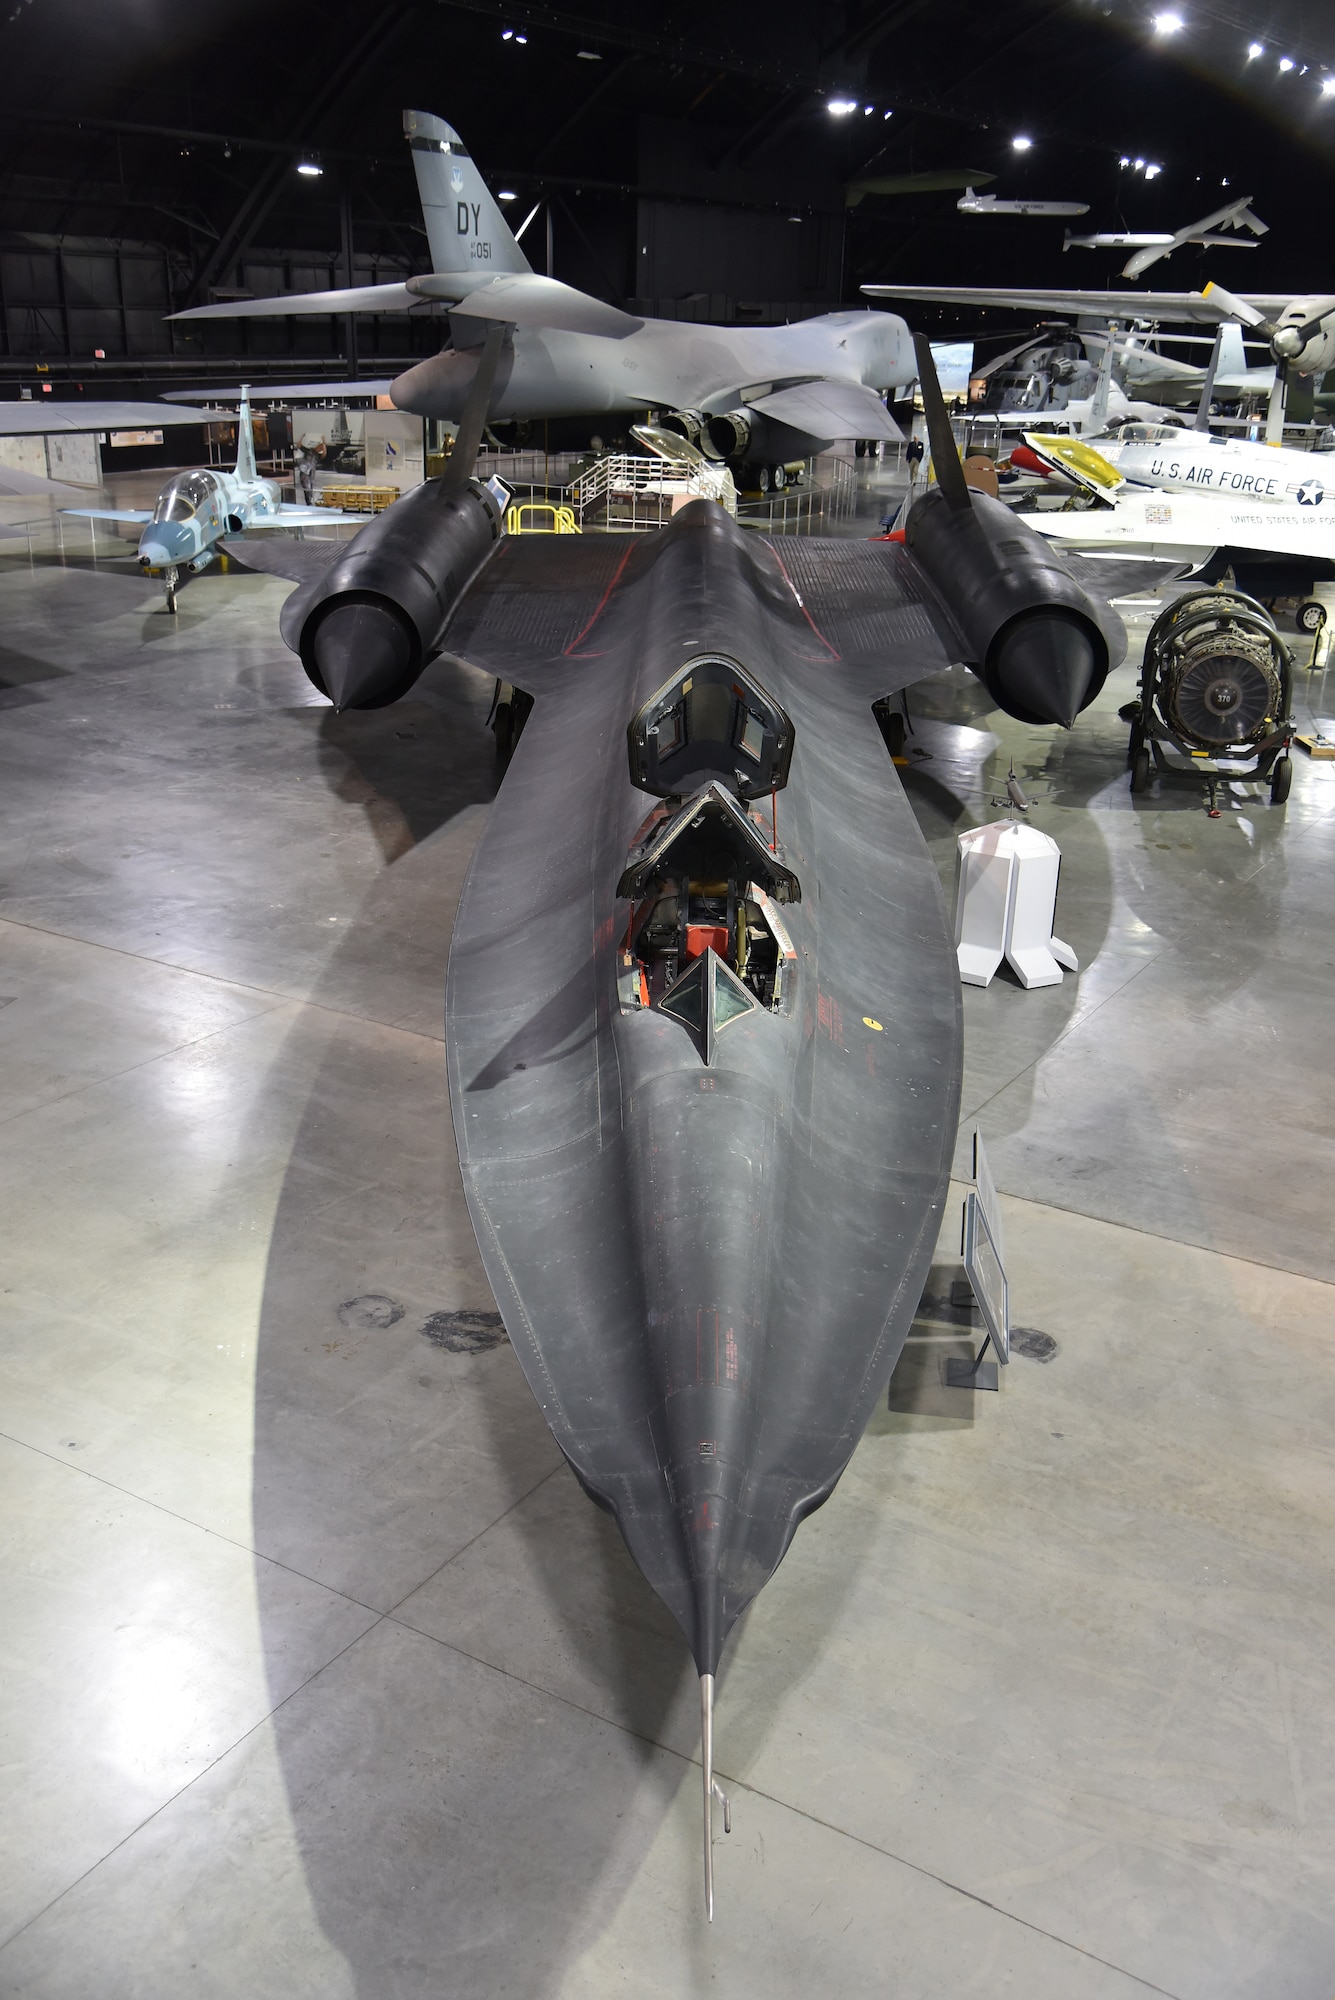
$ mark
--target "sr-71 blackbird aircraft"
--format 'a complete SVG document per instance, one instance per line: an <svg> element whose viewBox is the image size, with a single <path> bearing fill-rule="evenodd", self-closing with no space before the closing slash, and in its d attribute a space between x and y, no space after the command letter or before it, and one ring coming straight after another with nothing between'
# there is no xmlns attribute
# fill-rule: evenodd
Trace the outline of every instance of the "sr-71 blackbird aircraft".
<svg viewBox="0 0 1335 2000"><path fill-rule="evenodd" d="M1126 635L1099 592L1106 566L1065 560L964 479L925 339L917 343L940 482L913 506L902 541L858 542L748 536L714 501L691 501L665 529L640 535L506 537L496 495L469 477L504 336L493 327L450 465L332 554L314 545L231 545L243 563L297 580L280 625L314 685L340 708L378 707L406 693L431 657L451 654L528 691L535 703L475 852L454 923L446 998L446 1061L463 1182L482 1257L520 1364L579 1483L615 1519L638 1566L681 1624L701 1677L706 1903L712 1916L713 1693L721 1653L735 1621L774 1571L801 1521L829 1497L890 1377L917 1305L942 1218L959 1111L961 1016L954 943L935 870L877 726L876 703L952 660L966 662L1011 716L1070 726L1123 655ZM1112 563L1120 588L1135 589L1145 570Z"/></svg>
<svg viewBox="0 0 1335 2000"><path fill-rule="evenodd" d="M910 386L917 372L904 320L883 312L840 312L772 328L717 327L640 318L533 271L455 130L430 113L404 113L435 270L402 283L234 302L189 309L176 319L401 311L449 305L451 344L388 384L393 404L408 412L457 424L476 375L486 324L500 322L513 329L494 384L489 420L552 418L654 409L681 414L683 432L695 444L704 432L737 474L806 456L840 439L895 440L901 435L878 392ZM382 384L339 385L365 392Z"/></svg>

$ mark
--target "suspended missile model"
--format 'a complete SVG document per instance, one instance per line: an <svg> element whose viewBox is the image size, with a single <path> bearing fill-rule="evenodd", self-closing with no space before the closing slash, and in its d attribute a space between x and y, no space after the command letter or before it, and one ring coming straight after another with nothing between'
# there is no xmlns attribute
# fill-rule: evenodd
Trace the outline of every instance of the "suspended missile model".
<svg viewBox="0 0 1335 2000"><path fill-rule="evenodd" d="M972 667L997 705L1024 722L1071 725L1125 651L1125 634L1100 591L1101 565L1069 564L997 502L966 487L925 339L916 341L938 476L896 538L860 543L748 534L711 500L691 501L665 529L639 535L506 536L499 498L470 476L503 334L492 327L450 466L366 527L323 568L298 545L235 548L243 563L299 578L281 627L314 684L342 709L397 700L436 655L460 657L529 693L534 703L472 861L454 924L445 1006L449 1088L463 1182L482 1258L521 1367L577 1480L615 1519L636 1563L682 1627L701 1680L705 1903L713 1915L714 1683L729 1631L778 1565L800 1522L829 1497L887 1385L919 1301L946 1202L961 1086L961 1015L954 941L935 870L877 724L877 702L952 661ZM1111 564L1119 590L1136 586L1126 564Z"/></svg>

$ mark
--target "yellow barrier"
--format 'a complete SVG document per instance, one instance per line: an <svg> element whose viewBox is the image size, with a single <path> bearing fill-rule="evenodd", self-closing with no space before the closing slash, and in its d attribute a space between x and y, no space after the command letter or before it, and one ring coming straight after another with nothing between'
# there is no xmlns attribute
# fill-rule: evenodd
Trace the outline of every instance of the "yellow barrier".
<svg viewBox="0 0 1335 2000"><path fill-rule="evenodd" d="M531 533L576 534L581 532L576 522L572 508L551 503L528 502L510 505L506 515L506 529L511 534ZM550 525L525 524L525 516L550 516Z"/></svg>
<svg viewBox="0 0 1335 2000"><path fill-rule="evenodd" d="M341 485L330 484L322 487L316 497L318 505L347 512L379 513L389 507L400 497L398 488L393 486Z"/></svg>

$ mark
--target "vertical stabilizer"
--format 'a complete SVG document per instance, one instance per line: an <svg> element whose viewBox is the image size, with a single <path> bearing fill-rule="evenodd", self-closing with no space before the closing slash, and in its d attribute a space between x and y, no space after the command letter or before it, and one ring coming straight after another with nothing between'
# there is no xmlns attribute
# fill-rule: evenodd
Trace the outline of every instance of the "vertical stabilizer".
<svg viewBox="0 0 1335 2000"><path fill-rule="evenodd" d="M531 268L470 155L451 126L430 113L404 111L404 132L411 148L434 273L476 272L479 280L498 273L529 273Z"/></svg>
<svg viewBox="0 0 1335 2000"><path fill-rule="evenodd" d="M236 475L243 480L256 481L258 477L254 446L254 436L249 399L248 385L242 385L238 417Z"/></svg>
<svg viewBox="0 0 1335 2000"><path fill-rule="evenodd" d="M1110 392L1113 379L1113 364L1120 328L1116 321L1109 323L1090 408L1087 433L1095 435L1101 434L1107 424Z"/></svg>

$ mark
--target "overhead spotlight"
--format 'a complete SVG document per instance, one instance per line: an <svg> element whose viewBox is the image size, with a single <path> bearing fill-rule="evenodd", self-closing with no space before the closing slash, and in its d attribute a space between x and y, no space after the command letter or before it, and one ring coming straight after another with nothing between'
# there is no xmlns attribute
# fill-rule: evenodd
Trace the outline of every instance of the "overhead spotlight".
<svg viewBox="0 0 1335 2000"><path fill-rule="evenodd" d="M845 116L855 111L858 107L855 101L841 98L833 98L827 101L827 109L830 114L837 117Z"/></svg>
<svg viewBox="0 0 1335 2000"><path fill-rule="evenodd" d="M1119 160L1119 167L1123 169L1128 168L1131 164L1129 156L1122 156Z"/></svg>
<svg viewBox="0 0 1335 2000"><path fill-rule="evenodd" d="M792 223L801 223L802 219L801 214L791 214L787 219Z"/></svg>
<svg viewBox="0 0 1335 2000"><path fill-rule="evenodd" d="M1321 95L1325 97L1335 93L1335 75L1326 75L1321 81Z"/></svg>
<svg viewBox="0 0 1335 2000"><path fill-rule="evenodd" d="M295 168L299 175L307 177L318 177L322 175L323 169L321 165L310 161L300 161Z"/></svg>
<svg viewBox="0 0 1335 2000"><path fill-rule="evenodd" d="M514 31L508 28L502 31L502 39L507 42L513 38Z"/></svg>
<svg viewBox="0 0 1335 2000"><path fill-rule="evenodd" d="M887 109L883 114L883 119L886 120L890 119L893 115L893 110Z"/></svg>
<svg viewBox="0 0 1335 2000"><path fill-rule="evenodd" d="M1249 61L1257 59L1265 54L1265 45L1254 41L1248 45L1247 56Z"/></svg>
<svg viewBox="0 0 1335 2000"><path fill-rule="evenodd" d="M1150 180L1156 177L1161 173L1162 169L1158 164L1148 164L1145 170L1145 179Z"/></svg>
<svg viewBox="0 0 1335 2000"><path fill-rule="evenodd" d="M1026 152L1032 149L1032 141L1028 136L1018 135L1012 138L1012 149L1018 152Z"/></svg>
<svg viewBox="0 0 1335 2000"><path fill-rule="evenodd" d="M577 59L588 61L601 61L603 58L601 54L595 51L580 49L577 53Z"/></svg>
<svg viewBox="0 0 1335 2000"><path fill-rule="evenodd" d="M528 39L525 34L517 32L515 38L516 43L520 45L526 45Z"/></svg>
<svg viewBox="0 0 1335 2000"><path fill-rule="evenodd" d="M1280 59L1278 66L1281 73L1287 73L1293 70L1295 66L1293 59L1285 57Z"/></svg>
<svg viewBox="0 0 1335 2000"><path fill-rule="evenodd" d="M1182 15L1172 11L1156 13L1152 18L1152 25L1156 34L1168 36L1181 31L1185 24Z"/></svg>
<svg viewBox="0 0 1335 2000"><path fill-rule="evenodd" d="M863 115L871 115L875 107L871 105L867 105L863 107Z"/></svg>
<svg viewBox="0 0 1335 2000"><path fill-rule="evenodd" d="M1133 163L1135 171L1143 171L1145 166L1145 162L1143 158L1136 158Z"/></svg>
<svg viewBox="0 0 1335 2000"><path fill-rule="evenodd" d="M502 202L513 202L516 198L515 191L502 189L498 191L498 199Z"/></svg>

